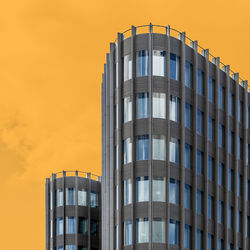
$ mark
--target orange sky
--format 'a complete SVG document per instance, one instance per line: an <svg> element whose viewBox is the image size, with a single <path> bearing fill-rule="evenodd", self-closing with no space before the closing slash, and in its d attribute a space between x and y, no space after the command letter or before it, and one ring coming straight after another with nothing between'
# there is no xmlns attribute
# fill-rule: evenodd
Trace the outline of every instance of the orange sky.
<svg viewBox="0 0 250 250"><path fill-rule="evenodd" d="M250 33L250 4L248 0L238 0L182 1L178 0L166 1L130 0L124 1L48 0L2 0L0 4L0 164L1 172L0 193L0 235L1 249L38 250L45 250L44 186L45 180L52 172L77 169L101 174L101 119L100 106L101 76L110 41L114 41L118 31L122 32L131 26L152 23L172 26L181 31L186 31L187 35L204 47L210 48L211 53L220 57L225 64L230 64L234 71L239 71L241 76L246 79L250 77L249 66L250 51L249 47Z"/></svg>

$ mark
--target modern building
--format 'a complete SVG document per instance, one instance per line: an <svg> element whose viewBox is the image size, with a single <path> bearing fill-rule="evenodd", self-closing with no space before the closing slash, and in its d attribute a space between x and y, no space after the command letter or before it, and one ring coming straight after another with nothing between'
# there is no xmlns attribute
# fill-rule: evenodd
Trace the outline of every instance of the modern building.
<svg viewBox="0 0 250 250"><path fill-rule="evenodd" d="M144 250L187 249L198 250L250 250L250 176L248 154L250 141L249 122L250 98L247 81L242 81L237 73L233 73L228 65L223 65L218 57L213 57L208 50L202 48L194 41L172 28L150 24L146 26L134 27L124 33L119 33L116 42L110 44L110 49L104 69L102 84L102 232L102 250Z"/></svg>
<svg viewBox="0 0 250 250"><path fill-rule="evenodd" d="M101 202L101 188L100 177L97 181L97 176L78 171L72 172L64 172L53 174L51 178L46 178L46 250L97 250L101 249L101 241L100 237L101 233Z"/></svg>

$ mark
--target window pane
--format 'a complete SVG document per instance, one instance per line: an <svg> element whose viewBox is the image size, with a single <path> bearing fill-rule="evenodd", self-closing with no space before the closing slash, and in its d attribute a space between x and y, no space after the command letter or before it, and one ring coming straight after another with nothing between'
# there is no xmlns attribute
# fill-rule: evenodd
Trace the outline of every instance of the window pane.
<svg viewBox="0 0 250 250"><path fill-rule="evenodd" d="M165 243L165 221L157 220L153 220L152 223L152 242L155 243Z"/></svg>
<svg viewBox="0 0 250 250"><path fill-rule="evenodd" d="M149 242L149 227L148 218L139 218L137 219L136 220L136 243L145 243Z"/></svg>
<svg viewBox="0 0 250 250"><path fill-rule="evenodd" d="M166 51L158 50L153 50L153 75L158 76L166 76Z"/></svg>
<svg viewBox="0 0 250 250"><path fill-rule="evenodd" d="M203 95L204 91L204 86L203 88L204 82L204 72L199 69L198 68L197 75L197 92L199 95Z"/></svg>
<svg viewBox="0 0 250 250"><path fill-rule="evenodd" d="M175 55L176 54L170 53L170 78L178 81L180 80L180 57Z"/></svg>
<svg viewBox="0 0 250 250"><path fill-rule="evenodd" d="M190 88L191 88L192 80L192 64L187 61L185 63L185 85Z"/></svg>
<svg viewBox="0 0 250 250"><path fill-rule="evenodd" d="M153 109L153 118L162 118L162 119L166 118L166 97L165 93L153 93L153 103L152 101Z"/></svg>
<svg viewBox="0 0 250 250"><path fill-rule="evenodd" d="M179 140L174 138L171 138L169 144L169 158L170 162L177 163L179 163Z"/></svg>
<svg viewBox="0 0 250 250"><path fill-rule="evenodd" d="M223 86L223 85L220 84L219 91L219 108L223 110L224 108L224 104L225 90Z"/></svg>
<svg viewBox="0 0 250 250"><path fill-rule="evenodd" d="M169 182L169 203L175 204L179 204L179 181L171 178Z"/></svg>
<svg viewBox="0 0 250 250"><path fill-rule="evenodd" d="M66 245L66 250L75 250L75 245Z"/></svg>
<svg viewBox="0 0 250 250"><path fill-rule="evenodd" d="M123 116L124 122L125 123L132 120L132 101L130 95L129 97L125 97L124 100L124 104L123 108L124 110L123 114L124 112L124 118Z"/></svg>
<svg viewBox="0 0 250 250"><path fill-rule="evenodd" d="M209 102L214 102L214 82L215 84L214 78L213 80L210 76L209 78L209 82L208 93L208 98Z"/></svg>
<svg viewBox="0 0 250 250"><path fill-rule="evenodd" d="M57 218L56 221L57 226L56 229L56 234L58 235L62 235L63 233L63 218Z"/></svg>
<svg viewBox="0 0 250 250"><path fill-rule="evenodd" d="M136 180L136 200L137 202L141 202L148 201L149 199L149 188L148 177L146 176L144 177L137 177Z"/></svg>
<svg viewBox="0 0 250 250"><path fill-rule="evenodd" d="M165 193L166 185L165 178L163 178L157 177L159 178L154 178L153 180L153 184L152 189L153 187L152 193L153 191L152 197L153 201L164 202L165 202Z"/></svg>
<svg viewBox="0 0 250 250"><path fill-rule="evenodd" d="M186 209L191 209L192 200L190 199L192 198L191 195L191 186L187 184L185 184L185 196L184 205Z"/></svg>
<svg viewBox="0 0 250 250"><path fill-rule="evenodd" d="M214 125L214 121L210 116L208 119L208 139L209 141L213 141L213 135L214 127L213 129Z"/></svg>
<svg viewBox="0 0 250 250"><path fill-rule="evenodd" d="M185 168L191 169L191 158L192 154L191 152L192 150L191 145L187 144L185 144Z"/></svg>
<svg viewBox="0 0 250 250"><path fill-rule="evenodd" d="M136 110L137 115L137 119L148 118L149 116L149 94L147 93L141 93L137 94L137 112Z"/></svg>
<svg viewBox="0 0 250 250"><path fill-rule="evenodd" d="M221 124L219 124L219 147L224 147L225 143L225 129L223 125Z"/></svg>
<svg viewBox="0 0 250 250"><path fill-rule="evenodd" d="M203 234L201 230L197 229L196 234L196 250L202 250L203 248L203 242L202 237L203 239L202 234Z"/></svg>
<svg viewBox="0 0 250 250"><path fill-rule="evenodd" d="M179 222L175 221L171 219L170 218L169 227L169 244L175 245L179 245Z"/></svg>
<svg viewBox="0 0 250 250"><path fill-rule="evenodd" d="M224 184L224 166L222 162L219 162L219 175L218 182L220 183L217 183L221 186L225 185Z"/></svg>
<svg viewBox="0 0 250 250"><path fill-rule="evenodd" d="M149 73L149 60L148 51L146 50L136 51L136 75L137 77L142 76L147 76Z"/></svg>
<svg viewBox="0 0 250 250"><path fill-rule="evenodd" d="M85 190L78 190L78 205L81 206L87 206L87 191Z"/></svg>
<svg viewBox="0 0 250 250"><path fill-rule="evenodd" d="M185 104L185 127L186 127L191 129L192 119L191 121L192 117L192 108L190 104L186 103Z"/></svg>
<svg viewBox="0 0 250 250"><path fill-rule="evenodd" d="M220 200L219 199L218 214L218 223L223 224L224 215L223 210L224 212L224 206L222 201Z"/></svg>
<svg viewBox="0 0 250 250"><path fill-rule="evenodd" d="M142 136L137 136L137 160L148 160L149 156L149 136L147 135L140 135Z"/></svg>
<svg viewBox="0 0 250 250"><path fill-rule="evenodd" d="M124 140L123 143L123 147L124 153L123 151L124 160L124 164L130 163L132 160L132 143L130 138L128 138Z"/></svg>
<svg viewBox="0 0 250 250"><path fill-rule="evenodd" d="M208 195L208 219L213 219L213 213L214 215L213 210L213 197L210 195Z"/></svg>
<svg viewBox="0 0 250 250"><path fill-rule="evenodd" d="M152 155L153 160L165 160L166 158L166 149L165 140L165 136L161 135L153 135L153 139L152 144L153 150L152 148L153 157Z"/></svg>
<svg viewBox="0 0 250 250"><path fill-rule="evenodd" d="M170 97L169 114L169 119L173 121L178 122L180 121L180 99L177 97L171 95Z"/></svg>
<svg viewBox="0 0 250 250"><path fill-rule="evenodd" d="M79 218L78 233L80 234L87 235L88 233L88 220L86 218L80 217Z"/></svg>
<svg viewBox="0 0 250 250"><path fill-rule="evenodd" d="M191 234L191 226L190 226L186 224L185 226L184 239L184 248L190 250L191 250L191 241L192 243Z"/></svg>
<svg viewBox="0 0 250 250"><path fill-rule="evenodd" d="M200 135L204 134L203 133L203 112L198 109L197 112L197 133Z"/></svg>
<svg viewBox="0 0 250 250"><path fill-rule="evenodd" d="M69 234L74 234L75 232L75 218L73 217L66 217L66 233Z"/></svg>
<svg viewBox="0 0 250 250"><path fill-rule="evenodd" d="M128 220L129 221L125 221L124 224L124 244L125 246L133 244L132 243L132 222Z"/></svg>
<svg viewBox="0 0 250 250"><path fill-rule="evenodd" d="M199 150L197 150L196 164L197 166L196 165L197 169L197 174L203 175L202 174L204 173L203 168L203 152L202 152Z"/></svg>
<svg viewBox="0 0 250 250"><path fill-rule="evenodd" d="M234 108L233 107L234 97L232 93L230 91L229 96L229 115L233 116L233 112Z"/></svg>
<svg viewBox="0 0 250 250"><path fill-rule="evenodd" d="M213 157L209 156L208 157L208 180L213 181L214 177L214 161Z"/></svg>
<svg viewBox="0 0 250 250"><path fill-rule="evenodd" d="M213 235L209 234L208 233L207 246L207 250L213 250Z"/></svg>
<svg viewBox="0 0 250 250"><path fill-rule="evenodd" d="M90 194L90 196L91 202L90 200L91 204L92 209L93 208L98 207L98 193L92 191Z"/></svg>
<svg viewBox="0 0 250 250"><path fill-rule="evenodd" d="M128 180L124 180L124 205L127 205L132 203L132 180L130 179L126 179Z"/></svg>
<svg viewBox="0 0 250 250"><path fill-rule="evenodd" d="M73 188L67 188L66 191L66 205L75 205L75 189Z"/></svg>
<svg viewBox="0 0 250 250"><path fill-rule="evenodd" d="M98 236L98 221L94 220L91 220L90 229L91 236Z"/></svg>
<svg viewBox="0 0 250 250"><path fill-rule="evenodd" d="M63 206L63 190L61 189L57 189L56 192L56 205L57 207L62 206Z"/></svg>
<svg viewBox="0 0 250 250"><path fill-rule="evenodd" d="M198 214L202 214L203 208L203 193L199 190L197 190L196 199L196 213Z"/></svg>
<svg viewBox="0 0 250 250"><path fill-rule="evenodd" d="M126 81L130 79L132 79L132 59L131 54L124 56L124 81Z"/></svg>

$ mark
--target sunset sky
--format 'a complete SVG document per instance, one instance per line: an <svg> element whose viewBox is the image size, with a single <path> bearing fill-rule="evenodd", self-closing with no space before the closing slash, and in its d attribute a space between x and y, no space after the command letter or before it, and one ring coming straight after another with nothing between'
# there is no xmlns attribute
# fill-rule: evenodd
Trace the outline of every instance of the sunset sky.
<svg viewBox="0 0 250 250"><path fill-rule="evenodd" d="M185 31L188 36L217 56L226 64L230 64L232 69L245 79L250 79L250 51L249 47L250 33L250 0L240 0L180 1L176 0L168 1L129 0L125 1L47 0L2 0L0 4L0 165L1 171L0 194L0 232L1 250L45 250L45 199L44 190L45 178L60 170L75 170L90 171L101 176L101 77L110 42L115 40L118 32L122 32L132 25L153 24L169 25L181 31Z"/></svg>

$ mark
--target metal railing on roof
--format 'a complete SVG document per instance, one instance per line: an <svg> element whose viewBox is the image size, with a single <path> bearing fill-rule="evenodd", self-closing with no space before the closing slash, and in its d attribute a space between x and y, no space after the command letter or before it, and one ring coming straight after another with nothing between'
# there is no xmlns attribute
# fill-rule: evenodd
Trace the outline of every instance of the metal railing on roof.
<svg viewBox="0 0 250 250"><path fill-rule="evenodd" d="M76 170L77 171L62 171L51 174L56 176L56 178L68 177L72 176L73 177L81 177L90 179L98 181L101 181L101 177L97 175L93 174L92 174L89 172L80 171Z"/></svg>
<svg viewBox="0 0 250 250"><path fill-rule="evenodd" d="M185 34L185 32L181 32L169 26L158 25L154 25L150 23L151 24L145 25L135 26L136 30L136 34L150 33L154 33L167 34L178 39L180 39L181 34ZM202 47L197 43L197 52L202 55L204 56L204 51L208 51L208 58L210 62L215 63L216 60L218 59L207 50ZM121 33L123 36L123 40L132 36L132 28L128 29ZM190 42L188 43L184 42L190 47L192 47L193 42L194 43L198 41L193 40L185 35L185 39ZM227 65L220 61L218 66L221 70L225 71L225 69ZM235 72L229 68L229 75L233 80L236 73L237 72ZM247 83L247 81L242 79L243 78L239 77L239 84L244 87L245 83ZM248 92L250 92L250 85L246 85L248 86ZM117 39L116 38L115 43L117 43Z"/></svg>

